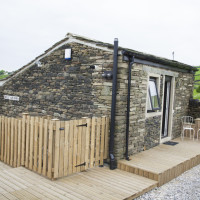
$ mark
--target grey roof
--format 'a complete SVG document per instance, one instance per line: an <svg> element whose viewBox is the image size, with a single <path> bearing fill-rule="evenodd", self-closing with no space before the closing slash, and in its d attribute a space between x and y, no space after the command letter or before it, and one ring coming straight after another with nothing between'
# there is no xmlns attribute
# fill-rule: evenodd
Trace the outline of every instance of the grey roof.
<svg viewBox="0 0 200 200"><path fill-rule="evenodd" d="M185 69L193 71L198 71L197 68L190 65L186 64L173 60L168 59L161 57L156 56L154 55L141 52L132 49L121 47L119 47L119 50L123 50L128 51L134 55L136 59L137 58L143 60L154 62L156 63L165 65L170 66L176 68ZM105 43L100 41L94 40L84 37L78 35L72 34L74 38L76 38L80 40L96 43L96 45L101 46L108 47L106 48L113 49L114 45L113 44ZM71 34L72 33L68 33L67 35Z"/></svg>
<svg viewBox="0 0 200 200"><path fill-rule="evenodd" d="M81 36L76 34L70 33L68 33L65 38L56 43L51 47L44 52L44 53L37 57L26 65L16 71L15 72L4 79L3 78L0 82L6 81L14 76L15 76L25 70L30 66L31 66L37 62L40 59L46 55L51 52L55 49L60 45L67 41L71 38L88 43L92 43L93 44L97 47L103 47L109 50L113 50L114 45L109 43L105 43L101 41L96 40ZM129 52L133 54L135 57L136 58L160 64L169 66L174 68L185 69L191 71L198 71L197 68L190 65L185 64L177 61L164 58L149 54L140 52L132 49L121 47L119 47L119 50L124 50Z"/></svg>

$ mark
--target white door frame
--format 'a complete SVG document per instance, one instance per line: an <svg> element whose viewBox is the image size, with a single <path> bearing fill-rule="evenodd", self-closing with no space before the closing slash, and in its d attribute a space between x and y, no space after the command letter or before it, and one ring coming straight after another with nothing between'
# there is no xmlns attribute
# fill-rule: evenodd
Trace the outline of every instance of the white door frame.
<svg viewBox="0 0 200 200"><path fill-rule="evenodd" d="M160 138L160 143L163 143L172 139L172 132L173 118L174 109L173 111L174 104L174 100L175 86L175 78L174 76L170 76L172 77L171 82L170 100L169 114L168 129L168 137L166 137L162 139L162 123L163 117L164 101L164 94L165 80L165 76L163 76L163 87L162 104L162 110L161 121Z"/></svg>

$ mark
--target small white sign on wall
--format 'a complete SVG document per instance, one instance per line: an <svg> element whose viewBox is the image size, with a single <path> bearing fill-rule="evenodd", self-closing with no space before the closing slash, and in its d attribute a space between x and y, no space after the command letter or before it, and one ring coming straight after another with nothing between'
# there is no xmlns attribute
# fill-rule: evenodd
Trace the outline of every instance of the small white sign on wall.
<svg viewBox="0 0 200 200"><path fill-rule="evenodd" d="M71 60L71 48L67 48L69 49L65 49L65 59L67 60Z"/></svg>
<svg viewBox="0 0 200 200"><path fill-rule="evenodd" d="M17 96L4 95L4 99L12 100L15 101L19 101L19 97Z"/></svg>

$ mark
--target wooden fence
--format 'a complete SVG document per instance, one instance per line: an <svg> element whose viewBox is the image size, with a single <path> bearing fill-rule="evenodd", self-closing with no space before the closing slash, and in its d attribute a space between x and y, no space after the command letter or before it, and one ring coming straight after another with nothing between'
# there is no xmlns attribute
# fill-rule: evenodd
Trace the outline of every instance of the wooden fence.
<svg viewBox="0 0 200 200"><path fill-rule="evenodd" d="M79 120L61 121L53 119L36 117L30 116L27 114L23 114L23 117L19 119L0 116L0 160L13 167L25 166L27 168L52 179L65 176L91 168L95 166L103 165L104 159L107 159L108 153L108 141L109 119L108 117L92 118L83 118Z"/></svg>

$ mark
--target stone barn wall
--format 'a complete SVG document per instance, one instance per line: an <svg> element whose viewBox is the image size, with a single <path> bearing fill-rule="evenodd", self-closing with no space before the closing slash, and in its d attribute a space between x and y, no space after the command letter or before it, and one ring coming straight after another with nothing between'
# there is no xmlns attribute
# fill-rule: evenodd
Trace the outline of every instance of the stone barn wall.
<svg viewBox="0 0 200 200"><path fill-rule="evenodd" d="M112 80L107 80L102 78L103 71L112 71L113 55L113 51L106 51L76 43L72 43L63 46L53 52L47 56L40 60L42 67L33 66L10 80L2 87L0 87L0 114L13 117L17 116L26 111L32 115L50 115L59 119L66 120L84 117L110 115L112 88ZM161 115L146 118L147 87L148 85L148 70L152 69L160 74L160 99L163 99L163 80L162 76L167 70L135 63L132 70L130 118L129 149L129 155L154 147L160 143ZM128 74L128 63L123 61L121 54L118 59L117 91L116 114L116 120L114 144L114 153L117 160L124 158L126 146L126 118L127 96ZM173 124L172 128L173 132L172 136L176 137L180 135L180 117L188 113L189 98L191 98L193 86L193 74L185 73L179 73L175 80L175 97L173 119ZM72 61L64 60L64 49L72 47ZM5 100L2 95L19 96L20 101ZM96 65L95 69L90 68L91 65Z"/></svg>
<svg viewBox="0 0 200 200"><path fill-rule="evenodd" d="M42 67L38 67L35 64L24 72L13 78L2 87L3 93L1 96L2 109L0 110L1 114L9 116L17 116L24 112L28 112L32 115L51 115L57 118L64 119L81 118L81 117L105 115L110 113L111 95L112 80L108 80L102 79L102 66L107 70L111 70L112 66L112 53L107 52L89 47L79 44L74 43L69 45L65 45L55 51L49 55L40 60ZM70 61L64 59L64 50L69 47L72 47L72 60ZM4 100L3 95L19 96L19 101ZM95 64L98 67L95 69L91 69L90 66Z"/></svg>
<svg viewBox="0 0 200 200"><path fill-rule="evenodd" d="M193 117L194 119L199 118L200 118L200 101L197 99L190 99L189 106L188 115Z"/></svg>

